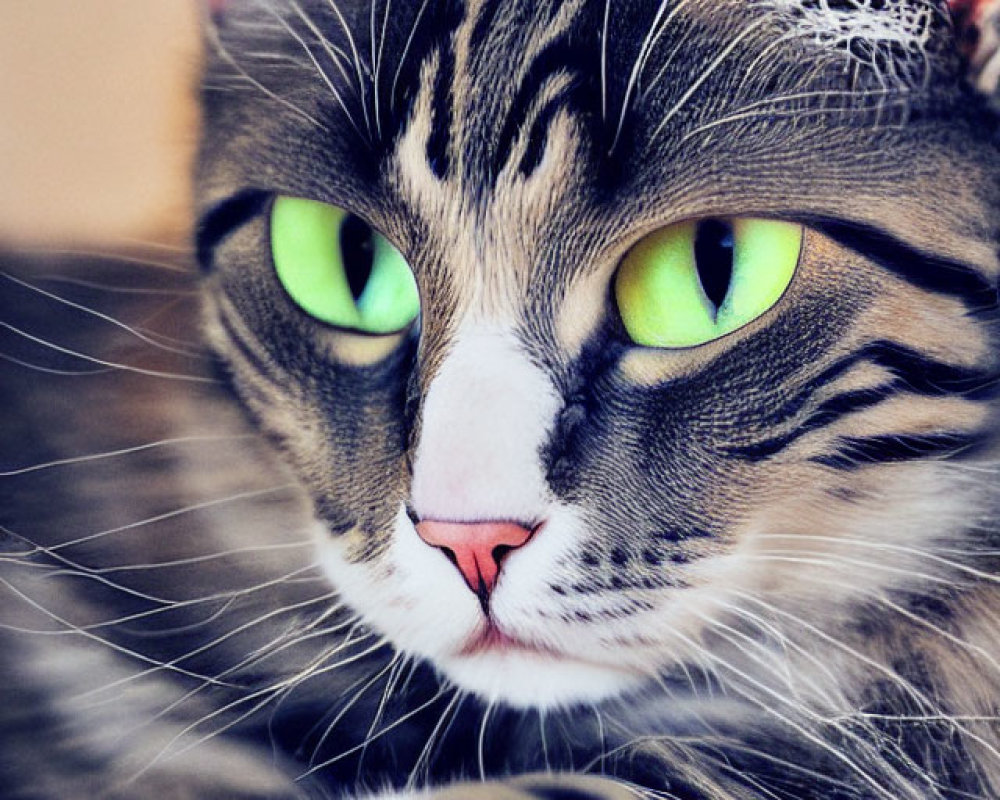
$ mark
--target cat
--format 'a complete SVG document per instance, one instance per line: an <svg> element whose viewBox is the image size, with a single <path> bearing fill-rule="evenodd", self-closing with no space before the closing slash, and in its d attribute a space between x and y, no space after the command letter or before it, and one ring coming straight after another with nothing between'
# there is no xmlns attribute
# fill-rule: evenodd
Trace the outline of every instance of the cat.
<svg viewBox="0 0 1000 800"><path fill-rule="evenodd" d="M9 798L645 798L762 800L992 798L1000 796L1000 532L997 489L997 279L1000 268L1000 162L995 117L964 71L992 63L938 0L253 0L206 7L202 137L197 169L196 276L183 252L66 258L4 255L0 593L0 793ZM986 25L992 7L964 3L955 18Z"/></svg>

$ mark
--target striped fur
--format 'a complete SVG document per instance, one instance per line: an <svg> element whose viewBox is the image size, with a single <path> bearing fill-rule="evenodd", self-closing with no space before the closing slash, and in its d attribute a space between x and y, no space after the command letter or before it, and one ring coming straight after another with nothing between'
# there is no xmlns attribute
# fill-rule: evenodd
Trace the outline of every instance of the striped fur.
<svg viewBox="0 0 1000 800"><path fill-rule="evenodd" d="M238 435L209 455L143 465L167 487L133 501L176 534L90 548L48 520L64 505L114 533L125 506L84 481L46 512L42 481L9 508L8 625L23 631L61 620L88 666L71 676L43 638L13 633L0 668L42 704L36 716L0 718L4 730L52 729L52 752L73 752L87 784L116 797L155 796L173 780L190 796L762 800L991 798L1000 795L1000 531L996 491L997 280L1000 275L1000 164L993 116L968 90L947 4L933 0L550 0L494 3L486 0L257 0L220 6L206 22L205 129L197 172L205 337L222 370L175 361L134 379L128 391L86 391L145 436ZM800 221L807 231L796 277L778 305L738 332L696 348L660 351L631 344L608 291L618 263L642 236L677 221L734 214ZM383 232L406 254L422 291L419 325L399 335L372 339L321 326L300 312L280 289L268 254L267 219L274 194L299 195L349 208ZM443 554L419 540L414 522L424 519L508 519L539 528L530 543L509 555L488 608L494 624L528 646L501 653L469 646L486 631L482 605ZM32 429L50 431L37 463L92 440L40 404ZM271 564L200 570L241 541L295 552ZM32 794L27 765L45 763L46 748L7 771L18 796L63 796L73 784L73 766ZM9 305L35 329L60 305L28 280ZM188 548L180 601L167 574L135 566L182 542ZM240 506L190 529L171 512L236 497ZM142 688L115 713L78 705L120 683ZM131 622L160 606L176 616L144 638ZM22 378L14 395L55 399L58 389ZM194 378L161 396L164 371ZM53 570L59 581L31 583L31 569ZM74 731L89 720L108 737ZM205 774L191 753L220 766ZM5 480L36 480L12 468Z"/></svg>

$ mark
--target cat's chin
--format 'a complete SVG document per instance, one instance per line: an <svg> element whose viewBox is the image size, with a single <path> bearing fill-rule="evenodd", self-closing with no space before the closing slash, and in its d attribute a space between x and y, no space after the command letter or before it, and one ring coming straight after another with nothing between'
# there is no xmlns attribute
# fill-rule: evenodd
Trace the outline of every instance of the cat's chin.
<svg viewBox="0 0 1000 800"><path fill-rule="evenodd" d="M587 662L559 654L519 646L481 648L439 660L438 667L456 685L491 702L498 702L517 707L549 708L596 702L625 693L639 684L640 678L636 674L594 662Z"/></svg>

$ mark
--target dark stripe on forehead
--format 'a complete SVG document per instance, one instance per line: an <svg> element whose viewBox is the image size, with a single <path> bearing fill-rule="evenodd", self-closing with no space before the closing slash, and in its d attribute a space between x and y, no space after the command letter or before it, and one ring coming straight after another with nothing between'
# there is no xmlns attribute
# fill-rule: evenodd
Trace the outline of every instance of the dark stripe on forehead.
<svg viewBox="0 0 1000 800"><path fill-rule="evenodd" d="M487 2L480 10L472 30L469 42L470 52L480 52L488 42L496 22L497 16L505 4L501 2Z"/></svg>
<svg viewBox="0 0 1000 800"><path fill-rule="evenodd" d="M569 93L564 91L554 98L541 109L532 123L525 150L518 167L521 174L526 178L530 177L540 164L544 155L548 139L549 128L557 113L568 105Z"/></svg>
<svg viewBox="0 0 1000 800"><path fill-rule="evenodd" d="M421 70L430 59L437 55L439 67L432 91L432 102L434 106L434 155L428 152L428 158L436 172L440 169L442 174L446 171L448 134L451 110L447 95L452 81L453 63L452 42L454 33L464 17L464 5L458 0L420 0L419 2L393 3L388 7L389 19L383 49L385 81L391 80L391 105L389 112L389 135L385 137L387 145L402 132L420 90Z"/></svg>
<svg viewBox="0 0 1000 800"><path fill-rule="evenodd" d="M986 310L997 307L997 290L993 283L969 265L918 250L885 232L863 224L824 219L806 220L812 226L841 245L858 253L918 288L957 297L975 310Z"/></svg>
<svg viewBox="0 0 1000 800"><path fill-rule="evenodd" d="M507 112L497 140L493 161L494 175L509 161L515 141L525 126L531 125L528 149L519 167L528 176L540 160L549 123L556 112L574 98L579 106L594 107L599 106L599 98L593 92L593 81L588 79L588 60L588 52L580 43L567 36L543 49L531 64ZM530 112L539 92L555 76L560 74L570 75L574 84L551 101L531 119Z"/></svg>
<svg viewBox="0 0 1000 800"><path fill-rule="evenodd" d="M427 145L427 159L433 173L440 179L445 178L451 167L450 145L453 120L452 86L455 79L455 58L453 37L449 36L437 47L438 67L434 79L432 94L432 113L431 130Z"/></svg>

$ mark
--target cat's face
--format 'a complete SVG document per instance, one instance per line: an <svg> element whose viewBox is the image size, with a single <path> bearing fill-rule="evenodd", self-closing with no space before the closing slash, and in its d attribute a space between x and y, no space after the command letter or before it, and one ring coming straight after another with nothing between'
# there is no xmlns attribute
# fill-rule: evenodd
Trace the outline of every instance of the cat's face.
<svg viewBox="0 0 1000 800"><path fill-rule="evenodd" d="M660 3L262 2L234 3L216 18L206 82L206 135L201 157L202 257L209 269L209 333L246 405L284 451L314 500L321 560L344 598L400 649L428 659L462 687L516 704L553 704L620 693L673 662L710 660L726 614L821 604L836 616L854 599L907 581L905 548L951 535L970 511L958 474L933 460L970 446L990 422L980 389L994 366L986 317L976 311L992 303L996 196L974 120L957 119L960 98L944 6L923 1L851 2L682 0ZM722 337L685 347L638 344L614 285L624 258L660 230L711 219L773 219L803 226L796 272L776 303ZM275 271L272 215L275 197L305 198L344 209L383 234L403 254L419 289L419 317L398 333L367 335L319 322L295 301ZM873 543L890 547L900 574L852 567Z"/></svg>

